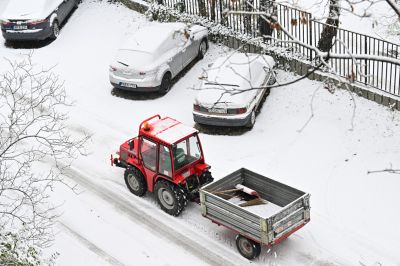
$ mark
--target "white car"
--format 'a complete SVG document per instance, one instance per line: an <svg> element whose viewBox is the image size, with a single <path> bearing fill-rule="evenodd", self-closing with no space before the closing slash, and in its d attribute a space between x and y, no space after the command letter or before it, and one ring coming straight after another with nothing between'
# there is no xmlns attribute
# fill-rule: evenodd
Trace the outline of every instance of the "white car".
<svg viewBox="0 0 400 266"><path fill-rule="evenodd" d="M191 62L196 58L202 58L206 53L208 46L208 32L206 28L198 25L194 25L190 27L183 23L158 23L139 29L117 52L115 58L110 66L109 74L110 82L115 88L136 91L148 92L149 91L158 91L163 94L167 93L170 89L171 85L171 80Z"/></svg>
<svg viewBox="0 0 400 266"><path fill-rule="evenodd" d="M201 124L220 126L245 126L250 128L254 125L256 118L256 113L261 104L263 97L267 91L266 85L271 85L276 82L274 68L275 62L272 57L265 55L235 52L226 56L218 58L202 77L203 81L199 89L199 92L194 101L193 110L194 121Z"/></svg>
<svg viewBox="0 0 400 266"><path fill-rule="evenodd" d="M4 11L2 12L0 22L3 37L9 41L36 40L43 40L49 38L56 39L58 36L60 31L60 27L69 15L79 4L80 0L9 0L9 1Z"/></svg>

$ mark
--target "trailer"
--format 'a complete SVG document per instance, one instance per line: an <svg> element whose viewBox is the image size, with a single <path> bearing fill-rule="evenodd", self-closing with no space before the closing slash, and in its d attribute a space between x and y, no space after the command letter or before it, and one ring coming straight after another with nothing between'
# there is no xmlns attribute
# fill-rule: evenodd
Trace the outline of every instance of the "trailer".
<svg viewBox="0 0 400 266"><path fill-rule="evenodd" d="M200 200L202 215L218 225L221 225L237 233L236 242L237 247L242 256L251 259L258 257L261 251L261 246L264 245L269 247L279 243L298 230L310 221L310 196L309 194L246 169L242 168L200 189ZM247 199L247 202L257 202L254 204L246 204L246 199L240 198L244 195L237 194L238 191L243 193L243 187L248 190L256 192L253 199Z"/></svg>

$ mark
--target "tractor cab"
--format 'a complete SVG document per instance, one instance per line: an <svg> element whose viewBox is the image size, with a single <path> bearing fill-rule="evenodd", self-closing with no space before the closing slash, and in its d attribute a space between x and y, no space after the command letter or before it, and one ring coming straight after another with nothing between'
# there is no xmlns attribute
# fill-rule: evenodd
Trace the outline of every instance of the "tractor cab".
<svg viewBox="0 0 400 266"><path fill-rule="evenodd" d="M177 190L184 200L189 199L197 199L199 188L213 180L209 171L210 166L205 163L203 152L197 129L189 127L174 119L167 117L161 118L158 114L145 120L140 124L138 136L123 143L120 147L119 158L112 158L112 164L125 168L125 180L127 185L131 192L139 196L143 196L146 191L156 192L160 206L170 214L177 215L175 210L168 209L173 203L173 195Z"/></svg>

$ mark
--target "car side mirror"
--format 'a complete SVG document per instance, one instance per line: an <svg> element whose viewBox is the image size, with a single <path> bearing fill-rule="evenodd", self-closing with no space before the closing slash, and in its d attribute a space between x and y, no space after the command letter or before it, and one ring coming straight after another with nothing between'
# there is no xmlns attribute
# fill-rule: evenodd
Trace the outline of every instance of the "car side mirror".
<svg viewBox="0 0 400 266"><path fill-rule="evenodd" d="M193 35L191 35L190 38L191 41L193 41L195 36Z"/></svg>

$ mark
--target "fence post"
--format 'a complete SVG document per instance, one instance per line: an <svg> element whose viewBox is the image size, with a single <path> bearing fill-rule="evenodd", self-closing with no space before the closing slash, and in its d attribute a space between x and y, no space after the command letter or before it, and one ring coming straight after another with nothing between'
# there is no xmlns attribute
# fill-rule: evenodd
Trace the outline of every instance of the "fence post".
<svg viewBox="0 0 400 266"><path fill-rule="evenodd" d="M313 25L312 16L311 13L308 17L309 33L308 32L309 36L309 39L308 37L309 43L307 43L311 46L313 46L312 42L313 40L313 33L312 29ZM308 49L310 53L310 61L314 60L313 59L313 51L310 49Z"/></svg>
<svg viewBox="0 0 400 266"><path fill-rule="evenodd" d="M368 68L368 59L365 59L365 65L364 69L365 79L364 77L365 81L364 80L365 84L368 84L368 75L369 77ZM364 53L367 54L368 54L367 43L367 37L368 36L364 35L364 41L365 39L364 44Z"/></svg>

